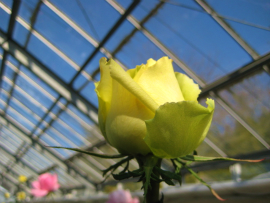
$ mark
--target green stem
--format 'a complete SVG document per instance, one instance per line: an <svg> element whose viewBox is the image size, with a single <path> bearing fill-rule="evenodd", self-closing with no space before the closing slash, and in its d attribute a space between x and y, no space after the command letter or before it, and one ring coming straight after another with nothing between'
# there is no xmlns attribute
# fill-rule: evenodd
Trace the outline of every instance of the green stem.
<svg viewBox="0 0 270 203"><path fill-rule="evenodd" d="M151 189L149 187L146 197L146 203L157 203L159 200L159 190L160 186L159 182L152 180L150 181Z"/></svg>

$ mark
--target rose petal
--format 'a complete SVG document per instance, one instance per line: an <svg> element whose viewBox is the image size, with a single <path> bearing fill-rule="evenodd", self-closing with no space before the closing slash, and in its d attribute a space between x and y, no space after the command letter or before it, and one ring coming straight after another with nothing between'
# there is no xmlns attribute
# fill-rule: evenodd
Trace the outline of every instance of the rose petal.
<svg viewBox="0 0 270 203"><path fill-rule="evenodd" d="M180 90L178 82L175 76L175 75L172 64L172 60L167 57L163 57L160 59L155 63L151 62L149 62L149 67L145 68L145 69L138 79L136 75L134 79L139 85L159 106L162 105L167 102L177 102L185 100Z"/></svg>
<svg viewBox="0 0 270 203"><path fill-rule="evenodd" d="M46 190L35 189L31 189L31 194L36 197L42 197L48 194L48 191Z"/></svg>
<svg viewBox="0 0 270 203"><path fill-rule="evenodd" d="M194 81L184 74L180 73L175 73L175 75L182 93L185 100L188 101L196 101L197 103L197 99L201 91L199 88L199 85L194 83Z"/></svg>
<svg viewBox="0 0 270 203"><path fill-rule="evenodd" d="M154 114L141 102L132 94L120 84L115 80L113 78L113 92L112 97L111 108L108 117L107 116L106 130L108 142L113 146L117 148L120 153L125 154L134 154L140 153L145 155L151 151L146 144L143 139L146 134L146 129L145 125L144 120L148 120L154 117Z"/></svg>
<svg viewBox="0 0 270 203"><path fill-rule="evenodd" d="M175 103L167 103L163 105L157 110L154 118L150 120L146 121L147 134L144 140L147 144L155 156L162 158L175 158L183 156L188 154L195 150L205 137L207 133L210 126L213 115L214 109L214 101L210 99L207 99L208 109L202 106L194 101L186 101Z"/></svg>
<svg viewBox="0 0 270 203"><path fill-rule="evenodd" d="M35 189L40 189L40 185L39 181L35 181L33 182L32 183L32 187Z"/></svg>
<svg viewBox="0 0 270 203"><path fill-rule="evenodd" d="M110 107L111 103L112 91L112 79L110 75L109 65L107 65L107 62L105 57L101 58L99 62L100 64L101 79L100 82L96 83L95 84L96 88L95 90L97 94L98 97L99 109L98 113L99 125L102 133L106 140L107 138L105 128L106 121L107 117Z"/></svg>
<svg viewBox="0 0 270 203"><path fill-rule="evenodd" d="M132 94L146 106L153 112L158 108L158 104L141 88L131 77L128 73L123 70L118 64L111 59L107 64L109 65L110 69L111 77L117 81L119 83Z"/></svg>

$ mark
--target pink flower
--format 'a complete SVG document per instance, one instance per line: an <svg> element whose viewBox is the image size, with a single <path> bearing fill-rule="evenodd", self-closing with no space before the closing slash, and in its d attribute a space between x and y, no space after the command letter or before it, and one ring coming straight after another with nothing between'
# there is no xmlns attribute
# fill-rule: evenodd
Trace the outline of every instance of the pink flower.
<svg viewBox="0 0 270 203"><path fill-rule="evenodd" d="M121 190L117 190L113 192L112 192L109 197L109 201L108 199L107 203L139 203L139 199L137 198L132 199L132 197L129 191Z"/></svg>
<svg viewBox="0 0 270 203"><path fill-rule="evenodd" d="M32 182L32 185L33 189L31 189L31 194L35 196L36 197L42 197L48 194L49 192L57 190L60 186L58 183L57 175L56 174L44 173L38 177L38 181L36 181Z"/></svg>

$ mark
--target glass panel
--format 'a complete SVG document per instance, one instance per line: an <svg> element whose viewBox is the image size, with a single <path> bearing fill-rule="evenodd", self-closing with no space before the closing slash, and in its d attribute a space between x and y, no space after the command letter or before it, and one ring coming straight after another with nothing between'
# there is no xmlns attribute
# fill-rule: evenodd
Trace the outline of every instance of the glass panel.
<svg viewBox="0 0 270 203"><path fill-rule="evenodd" d="M66 82L70 81L70 80L75 73L75 70L65 61L57 55L49 48L34 36L32 35L30 39L29 45L26 49L35 56L39 60L43 63L53 72Z"/></svg>
<svg viewBox="0 0 270 203"><path fill-rule="evenodd" d="M96 93L94 90L95 90L95 87L93 82L89 82L85 87L86 88L83 88L81 92L82 96L83 96L89 101L96 107L98 107L98 101Z"/></svg>
<svg viewBox="0 0 270 203"><path fill-rule="evenodd" d="M34 124L28 120L22 115L17 111L10 106L7 109L6 115L7 115L11 117L17 122L24 128L28 130L29 131L33 130Z"/></svg>
<svg viewBox="0 0 270 203"><path fill-rule="evenodd" d="M32 84L36 87L35 88L39 90L39 88L44 89L44 91L41 91L45 94L49 94L49 96L47 97L52 98L52 97L56 98L58 95L55 91L46 84L38 77L34 74L28 69L23 66L21 66L21 71L23 72L22 76L32 82L30 83ZM54 99L50 99L53 100L54 100Z"/></svg>
<svg viewBox="0 0 270 203"><path fill-rule="evenodd" d="M97 128L94 124L87 116L83 114L72 105L69 105L67 110L66 112L72 117L77 120L77 127L80 126L80 132L84 132L83 134L86 140L87 140L92 144L97 142L101 139L103 139L102 135L99 134L99 130L97 130Z"/></svg>
<svg viewBox="0 0 270 203"><path fill-rule="evenodd" d="M7 7L12 8L13 2L13 0L1 0Z"/></svg>
<svg viewBox="0 0 270 203"><path fill-rule="evenodd" d="M93 58L86 66L84 70L89 74L92 75L95 70L98 69L99 69L99 61L102 57L106 57L105 55L100 52L98 52ZM73 84L73 87L77 90L79 89L88 81L86 77L81 73L80 73L78 77L75 80Z"/></svg>
<svg viewBox="0 0 270 203"><path fill-rule="evenodd" d="M22 166L18 165L20 164L16 164L12 167L14 171L15 171L20 175L24 175L29 178L31 178L35 173L35 171L33 171L28 168L22 164Z"/></svg>
<svg viewBox="0 0 270 203"><path fill-rule="evenodd" d="M222 0L221 1L207 0L207 1L211 6L214 9L222 16L224 16L226 21L241 37L261 55L263 55L270 51L269 44L270 37L269 32L270 32L269 25L270 11L269 4L268 0L253 1L247 0L242 0L238 1L230 0L226 1ZM254 15L250 15L251 11ZM238 9L241 8L241 10Z"/></svg>
<svg viewBox="0 0 270 203"><path fill-rule="evenodd" d="M231 86L227 89L221 91L220 94L223 99L231 106L234 111L252 127L269 145L270 143L269 131L270 129L270 107L269 103L270 95L269 97L270 85L270 78L268 74L263 72L247 78L246 78L241 82Z"/></svg>
<svg viewBox="0 0 270 203"><path fill-rule="evenodd" d="M12 133L6 129L5 128L1 128L0 138L1 142L1 145L7 150L13 154L17 153L16 152L23 142L24 141L20 139Z"/></svg>
<svg viewBox="0 0 270 203"><path fill-rule="evenodd" d="M263 150L266 148L253 136L237 121L230 115L215 101L215 111L212 123L210 129L208 133L207 138L211 141L225 153L228 157L232 157L239 154L250 153L248 152Z"/></svg>
<svg viewBox="0 0 270 203"><path fill-rule="evenodd" d="M107 33L118 19L120 16L118 12L111 7L108 3L104 1L100 1L97 3L94 1L82 0L76 1L72 1L67 4L66 5L65 0L52 0L51 2L57 6L61 10L66 14L75 22L94 38L100 41L104 38ZM106 15L100 15L101 10Z"/></svg>
<svg viewBox="0 0 270 203"><path fill-rule="evenodd" d="M198 148L196 150L199 156L204 156L214 157L218 157L222 156L218 153L212 148L204 141L205 142L202 142Z"/></svg>
<svg viewBox="0 0 270 203"><path fill-rule="evenodd" d="M106 44L105 42L105 48L107 48L112 54L118 46L122 41L123 40L131 33L133 29L136 29L129 21L125 20L116 31L107 42Z"/></svg>
<svg viewBox="0 0 270 203"><path fill-rule="evenodd" d="M40 137L40 139L44 144L46 146L64 146L59 143L63 143L62 141L58 142L55 140L60 138L58 136L57 138L54 134L52 138L50 135L49 135L45 133ZM69 150L59 149L50 148L50 150L54 152L58 156L64 159L65 158L66 158L72 155L73 154L75 153Z"/></svg>
<svg viewBox="0 0 270 203"><path fill-rule="evenodd" d="M93 181L100 182L102 179L103 181L102 173L98 170L96 170L92 167L95 167L91 164L87 163L80 159L76 159L74 160L73 161L73 162L76 166L77 167L82 171L91 177L90 179L95 180Z"/></svg>
<svg viewBox="0 0 270 203"><path fill-rule="evenodd" d="M241 49L241 47L207 14L170 4L165 4L154 17L153 17L144 25L151 32L165 45L181 59L198 75L207 83L209 83L218 78L234 70L251 61L251 59L247 53Z"/></svg>
<svg viewBox="0 0 270 203"><path fill-rule="evenodd" d="M22 160L26 161L28 163L34 168L37 170L35 171L41 170L47 168L52 165L53 165L53 162L46 157L41 154L42 152L35 149L31 147L27 152L22 158Z"/></svg>
<svg viewBox="0 0 270 203"><path fill-rule="evenodd" d="M58 180L61 186L61 188L75 187L81 184L76 178L77 177L74 177L65 172L64 170L58 167L56 169L51 171L53 173L57 173L58 177Z"/></svg>
<svg viewBox="0 0 270 203"><path fill-rule="evenodd" d="M13 156L12 156L8 153L2 149L2 145L0 142L0 152L2 156L0 156L0 162L4 165L6 165L10 162L14 162L14 160L15 160Z"/></svg>
<svg viewBox="0 0 270 203"><path fill-rule="evenodd" d="M17 21L15 24L15 27L13 33L13 39L17 42L22 46L24 46L27 38L27 36L29 33L30 32L26 29Z"/></svg>
<svg viewBox="0 0 270 203"><path fill-rule="evenodd" d="M10 13L7 13L2 7L1 5L0 7L0 20L1 18L0 23L0 27L3 31L7 32L9 23ZM4 2L4 5L6 5L6 2Z"/></svg>
<svg viewBox="0 0 270 203"><path fill-rule="evenodd" d="M221 0L217 1L213 0L206 0L212 8L216 10L220 15L237 20L239 20L243 22L248 22L257 25L266 26L264 27L269 27L269 17L270 17L269 13L270 9L268 0L261 0L257 1L247 0L237 0L239 1L231 0ZM250 15L252 13L255 15Z"/></svg>
<svg viewBox="0 0 270 203"><path fill-rule="evenodd" d="M19 11L19 16L24 19L24 20L30 24L31 21L33 20L32 17L36 7L38 4L39 0L22 0L21 3Z"/></svg>
<svg viewBox="0 0 270 203"><path fill-rule="evenodd" d="M59 125L61 125L66 129L70 131L70 133L71 137L69 138L73 143L77 143L78 146L83 147L90 144L87 140L88 136L89 136L86 130L80 122L66 112L63 112L59 117ZM66 133L65 135L67 135Z"/></svg>
<svg viewBox="0 0 270 203"><path fill-rule="evenodd" d="M44 5L42 5L34 27L38 32L42 35L54 45L67 55L67 56L78 64L82 65L89 55L95 48L84 38L65 22L56 15L51 9ZM76 3L78 1L71 1L69 4L65 3L61 3L62 7L71 6L72 2ZM74 11L74 7L70 7ZM76 15L80 15L77 12ZM59 2L61 1L56 1Z"/></svg>
<svg viewBox="0 0 270 203"><path fill-rule="evenodd" d="M143 63L145 64L149 58L154 58L152 59L157 60L163 56L164 56L164 53L162 52L149 40L139 31L134 35L134 36L121 50L121 51L116 54L116 58L124 64L127 68L131 69L136 67L136 65L139 65Z"/></svg>
<svg viewBox="0 0 270 203"><path fill-rule="evenodd" d="M30 96L36 100L42 105L46 108L50 108L48 107L52 104L52 100L54 100L55 99L51 96L43 94L43 93L40 88L33 86L34 85L30 83L24 78L19 75L16 82L17 86L26 91L28 94Z"/></svg>
<svg viewBox="0 0 270 203"><path fill-rule="evenodd" d="M258 52L259 55L263 55L269 52L270 50L270 43L269 45L270 37L270 28L267 30L256 28L249 26L233 22L226 21L230 24L230 25L246 42L253 48L254 48L256 52ZM270 18L270 15L267 17ZM270 8L269 11L270 13Z"/></svg>

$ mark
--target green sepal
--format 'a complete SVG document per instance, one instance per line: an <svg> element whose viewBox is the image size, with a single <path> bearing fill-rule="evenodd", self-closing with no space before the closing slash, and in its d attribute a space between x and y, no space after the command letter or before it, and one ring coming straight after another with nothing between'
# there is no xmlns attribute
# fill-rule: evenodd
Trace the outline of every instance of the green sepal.
<svg viewBox="0 0 270 203"><path fill-rule="evenodd" d="M128 155L117 154L119 155L113 155L99 154L84 150L76 148L58 147L60 146L48 146L46 147L54 148L65 149L74 151L86 154L97 157L107 159L114 159L126 157Z"/></svg>
<svg viewBox="0 0 270 203"><path fill-rule="evenodd" d="M112 174L112 176L113 176L115 180L121 180L126 179L132 177L134 178L140 176L144 176L144 171L142 169L138 169L134 171L132 171L124 172L129 168L125 168L123 171L118 174Z"/></svg>
<svg viewBox="0 0 270 203"><path fill-rule="evenodd" d="M251 162L259 162L264 160L265 159L255 160L250 160L238 159L223 157L208 157L193 155L186 155L186 156L179 158L186 161L194 161L198 162L211 161L221 160L230 161L234 161Z"/></svg>

